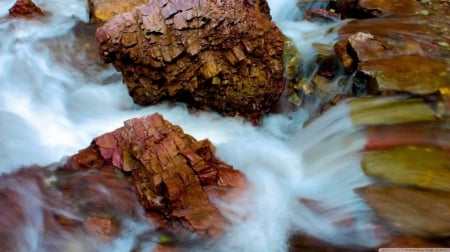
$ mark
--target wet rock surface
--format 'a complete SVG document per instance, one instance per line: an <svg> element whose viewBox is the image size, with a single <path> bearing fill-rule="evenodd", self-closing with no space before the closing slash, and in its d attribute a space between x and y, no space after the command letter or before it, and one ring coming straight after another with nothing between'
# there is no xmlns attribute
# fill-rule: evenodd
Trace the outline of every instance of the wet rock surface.
<svg viewBox="0 0 450 252"><path fill-rule="evenodd" d="M412 188L407 188L375 186L369 186L356 189L356 192L367 202L373 207L377 214L395 228L404 234L421 236L426 237L448 237L450 234L450 216L447 211L450 207L450 193L442 191L423 190Z"/></svg>
<svg viewBox="0 0 450 252"><path fill-rule="evenodd" d="M282 53L283 49L284 37L271 20L266 1L248 1L235 0L222 2L200 1L151 1L146 5L139 6L131 11L117 16L98 29L96 34L100 53L105 62L111 62L122 73L130 94L135 102L142 105L150 105L166 99L184 101L197 108L210 108L224 115L234 116L241 115L252 120L256 120L271 109L280 96L284 88Z"/></svg>
<svg viewBox="0 0 450 252"><path fill-rule="evenodd" d="M361 167L364 173L373 179L374 184L354 190L374 210L381 221L381 225L392 231L393 239L380 247L412 248L417 247L448 247L449 225L447 205L449 198L447 187L450 161L448 140L450 67L450 40L449 36L450 24L449 19L450 3L446 1L383 1L376 0L344 1L306 1L300 1L303 5L314 2L322 2L325 8L308 12L316 15L316 22L335 22L328 17L334 16L338 19L351 18L355 19L342 25L338 32L340 40L333 45L334 53L348 77L345 81L352 86L345 90L333 89L330 84L326 90L330 96L320 111L325 112L338 103L345 102L348 106L352 124L364 127L367 137L362 156ZM318 71L312 79L320 80L317 76L326 77ZM328 63L317 62L321 68ZM314 248L318 251L329 251L325 249ZM310 15L305 14L307 19L312 20Z"/></svg>

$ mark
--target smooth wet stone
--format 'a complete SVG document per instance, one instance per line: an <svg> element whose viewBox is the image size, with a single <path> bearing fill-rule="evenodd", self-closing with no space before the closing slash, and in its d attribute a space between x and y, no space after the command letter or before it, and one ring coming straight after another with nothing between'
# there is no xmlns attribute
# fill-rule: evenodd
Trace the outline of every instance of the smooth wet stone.
<svg viewBox="0 0 450 252"><path fill-rule="evenodd" d="M379 186L372 185L355 189L355 192L361 197L372 207L379 217L383 219L389 225L405 235L410 235L424 237L446 237L450 235L450 193L442 191L424 190L409 188L405 188L389 186Z"/></svg>
<svg viewBox="0 0 450 252"><path fill-rule="evenodd" d="M341 39L346 40L350 37L358 33L362 33L369 34L372 38L362 41L359 45L354 41L354 46L360 51L360 55L376 56L376 58L384 58L402 55L416 55L428 58L445 61L450 56L450 47L444 46L449 42L450 26L450 22L441 19L449 14L437 14L429 16L425 16L420 14L414 15L381 17L372 19L356 20L350 22L342 27L338 32ZM363 44L368 42L370 45ZM365 47L368 47L364 52Z"/></svg>
<svg viewBox="0 0 450 252"><path fill-rule="evenodd" d="M365 147L365 150L369 151L376 150L386 150L394 147L407 146L428 146L441 149L447 152L450 152L450 125L448 121L442 122L412 123L404 124L371 126L367 128L367 139Z"/></svg>
<svg viewBox="0 0 450 252"><path fill-rule="evenodd" d="M388 125L411 122L430 122L439 120L439 117L429 104L428 104L421 98L404 99L385 97L361 97L359 98L355 98L349 101L350 118L354 125Z"/></svg>
<svg viewBox="0 0 450 252"><path fill-rule="evenodd" d="M432 189L446 191L450 191L450 153L440 149L424 146L405 146L386 150L370 152L365 154L362 159L361 164L363 170L366 175L372 176L395 185L410 186L414 186L426 189Z"/></svg>

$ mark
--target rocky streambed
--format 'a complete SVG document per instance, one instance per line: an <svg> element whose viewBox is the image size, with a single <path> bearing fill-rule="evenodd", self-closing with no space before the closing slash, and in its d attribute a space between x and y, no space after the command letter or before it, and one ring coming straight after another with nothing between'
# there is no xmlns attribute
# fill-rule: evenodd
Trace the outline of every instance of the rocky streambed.
<svg viewBox="0 0 450 252"><path fill-rule="evenodd" d="M334 242L301 229L289 230L285 251L373 251L380 247L450 247L450 170L449 147L450 130L448 122L450 107L450 1L323 1L321 8L302 9L306 20L327 24L338 23L329 32L337 32L340 39L332 44L314 43L316 53L313 61L307 61L295 46L292 39L284 36L271 19L267 1L104 1L91 0L88 4L91 24L78 23L68 35L43 40L43 44L56 51L56 61L61 64L74 65L93 79L97 79L96 70L108 67L103 63L112 63L119 72L105 78L104 86L122 77L133 102L146 106L165 101L188 103L193 114L213 110L224 116L240 117L258 127L265 115L289 115L294 111L306 109L309 115L305 128L329 126L319 121L343 106L348 107L348 117L351 126L366 134L363 145L356 152L361 156L360 169L371 183L353 190L374 213L371 222L373 235L380 241L374 245ZM217 157L214 145L208 140L198 140L156 112L148 116L126 120L123 127L94 138L90 145L58 163L44 167L23 167L0 178L1 235L7 238L0 250L15 251L34 245L46 251L85 250L92 242L112 247L122 234L130 231L129 222L140 222L153 227L133 240L132 250L180 251L201 249L220 250L220 240L232 226L249 217L228 206L249 200L254 183L237 167L228 164ZM53 14L27 0L19 0L2 22L17 18L40 19ZM338 211L317 200L304 197L297 200L315 214L327 218L327 212ZM332 226L351 234L358 230L358 219L350 214L334 221ZM75 52L82 52L88 57L78 58L76 53L63 58L59 42L74 35L78 39ZM28 226L37 227L36 242L22 236ZM82 244L69 237L90 237L88 244ZM316 66L312 75L304 69L307 64ZM312 1L298 1L298 6L303 7ZM29 209L40 209L32 214Z"/></svg>

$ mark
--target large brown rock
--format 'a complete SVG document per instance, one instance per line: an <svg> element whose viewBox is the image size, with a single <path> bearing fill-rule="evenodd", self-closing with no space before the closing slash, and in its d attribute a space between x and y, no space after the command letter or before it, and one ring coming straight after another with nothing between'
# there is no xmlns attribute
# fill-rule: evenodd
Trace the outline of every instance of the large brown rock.
<svg viewBox="0 0 450 252"><path fill-rule="evenodd" d="M186 101L197 108L211 108L225 115L242 115L251 119L256 119L270 110L281 94L284 88L282 52L283 53L284 36L271 20L268 7L265 1L230 0L217 2L203 0L199 1L152 1L147 4L134 8L132 11L118 15L97 30L96 36L99 47L99 51L105 62L111 62L122 73L130 94L136 103L143 105L150 105L166 99Z"/></svg>
<svg viewBox="0 0 450 252"><path fill-rule="evenodd" d="M406 235L415 235L425 237L448 237L450 234L450 215L448 209L450 209L450 193L441 191L428 191L411 188L390 187L376 186L372 185L356 189L356 193L362 197L374 210L374 211L392 227Z"/></svg>

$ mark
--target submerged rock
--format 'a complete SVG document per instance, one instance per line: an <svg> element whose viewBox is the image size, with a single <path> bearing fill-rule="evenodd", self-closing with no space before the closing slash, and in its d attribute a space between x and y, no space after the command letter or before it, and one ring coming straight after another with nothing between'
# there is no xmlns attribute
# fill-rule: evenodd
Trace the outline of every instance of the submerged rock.
<svg viewBox="0 0 450 252"><path fill-rule="evenodd" d="M436 148L424 146L408 146L404 147L399 147L387 150L371 152L364 154L361 164L364 173L369 176L374 176L382 180L390 183L394 185L409 186L414 186L426 189L432 189L446 191L450 192L450 157L449 153Z"/></svg>
<svg viewBox="0 0 450 252"><path fill-rule="evenodd" d="M410 188L404 188L385 186L376 186L372 185L356 189L355 192L360 196L374 209L377 214L391 226L403 234L408 235L415 235L425 237L445 237L450 236L450 215L447 213L450 208L450 193L441 191L428 191Z"/></svg>
<svg viewBox="0 0 450 252"><path fill-rule="evenodd" d="M353 125L392 125L401 123L420 122L429 122L438 121L440 117L437 111L434 111L433 108L422 99L418 98L405 99L381 97L360 97L351 100L349 103L350 117Z"/></svg>
<svg viewBox="0 0 450 252"><path fill-rule="evenodd" d="M415 123L391 125L380 125L368 127L367 132L367 138L365 150L369 151L378 150L386 150L394 147L407 146L426 146L440 149L449 152L450 150L450 126L448 121L446 122L438 122L434 123L430 122L424 123Z"/></svg>
<svg viewBox="0 0 450 252"><path fill-rule="evenodd" d="M110 62L122 73L130 94L136 103L143 105L150 105L166 99L184 101L198 108L210 108L229 116L241 115L252 120L257 120L260 116L269 111L280 96L285 86L283 75L284 70L282 57L284 40L284 36L271 20L266 0L252 1L232 0L220 2L203 1L151 1L147 4L135 8L129 12L118 15L97 30L96 36L99 46L99 51L105 62Z"/></svg>
<svg viewBox="0 0 450 252"><path fill-rule="evenodd" d="M35 16L44 16L44 12L30 0L17 0L15 4L9 10L9 15L13 17L29 18Z"/></svg>

